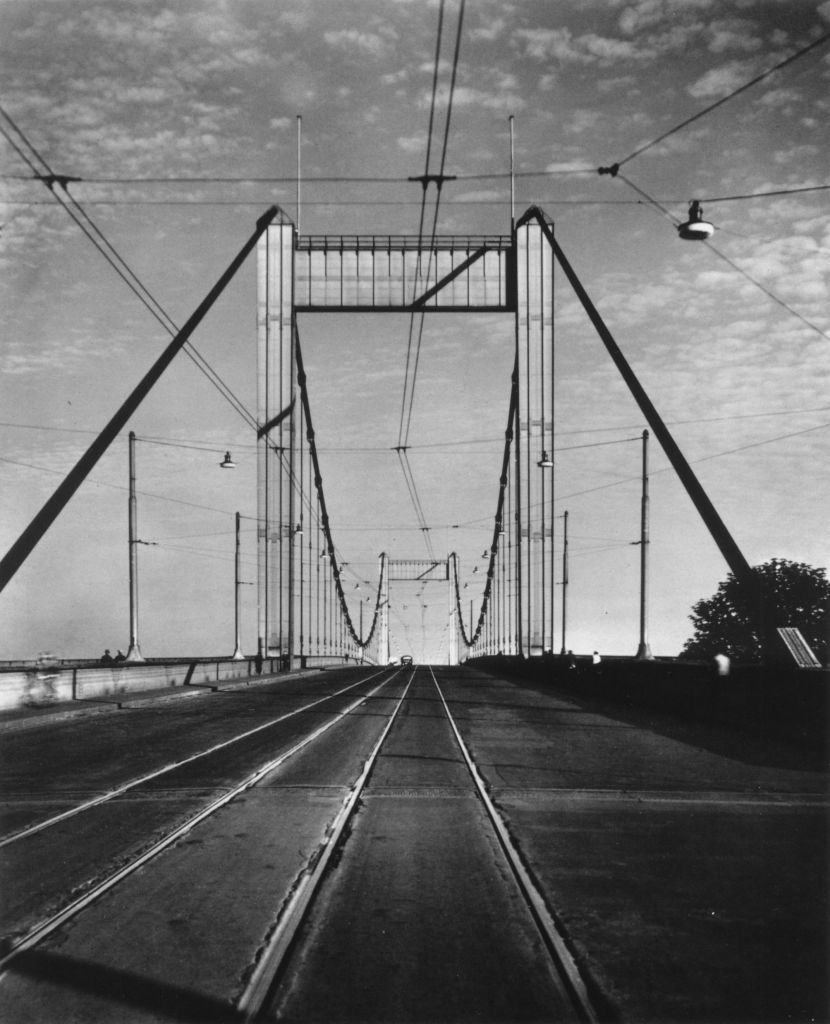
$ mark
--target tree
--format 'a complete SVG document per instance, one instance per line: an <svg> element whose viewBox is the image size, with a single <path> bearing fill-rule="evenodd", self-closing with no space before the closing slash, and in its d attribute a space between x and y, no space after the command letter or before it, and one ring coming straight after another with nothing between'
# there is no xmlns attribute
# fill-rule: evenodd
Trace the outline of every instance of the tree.
<svg viewBox="0 0 830 1024"><path fill-rule="evenodd" d="M821 663L826 665L830 652L830 586L825 569L783 559L773 559L768 562L754 567L769 623L772 627L798 627ZM693 606L690 618L695 628L694 636L686 642L680 654L682 658L710 660L719 651L738 661L761 661L762 646L757 616L751 614L738 581L731 573L719 586L713 597L699 601Z"/></svg>

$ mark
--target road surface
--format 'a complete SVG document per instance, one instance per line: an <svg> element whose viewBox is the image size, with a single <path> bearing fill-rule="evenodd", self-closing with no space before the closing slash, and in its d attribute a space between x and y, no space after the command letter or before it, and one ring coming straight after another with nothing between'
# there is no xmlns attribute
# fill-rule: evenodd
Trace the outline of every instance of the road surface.
<svg viewBox="0 0 830 1024"><path fill-rule="evenodd" d="M32 727L2 735L2 930L5 951L0 982L0 1020L18 1022L311 1020L342 1021L766 1021L827 1019L827 788L824 767L798 748L645 713L581 704L556 692L555 681L531 684L446 666L380 670L365 666L272 681Z"/></svg>

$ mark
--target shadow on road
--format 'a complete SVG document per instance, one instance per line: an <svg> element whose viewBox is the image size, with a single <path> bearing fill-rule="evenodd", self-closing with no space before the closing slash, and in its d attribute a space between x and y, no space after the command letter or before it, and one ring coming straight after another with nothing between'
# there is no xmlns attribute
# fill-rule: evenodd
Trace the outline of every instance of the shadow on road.
<svg viewBox="0 0 830 1024"><path fill-rule="evenodd" d="M127 971L46 951L31 950L20 954L9 968L10 973L61 988L65 993L56 997L63 1002L68 990L131 1008L163 1013L166 1018L191 1024L233 1024L243 1019L231 1005L193 991L164 983Z"/></svg>

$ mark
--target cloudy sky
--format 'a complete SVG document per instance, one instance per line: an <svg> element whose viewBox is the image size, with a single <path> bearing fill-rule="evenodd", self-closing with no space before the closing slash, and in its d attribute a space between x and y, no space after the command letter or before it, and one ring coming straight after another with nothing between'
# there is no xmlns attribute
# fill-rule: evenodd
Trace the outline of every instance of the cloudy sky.
<svg viewBox="0 0 830 1024"><path fill-rule="evenodd" d="M750 564L777 557L830 565L830 371L828 145L830 46L822 44L656 145L647 144L830 32L830 3L784 0L468 0L448 140L440 234L509 233L509 116L515 116L516 211L537 203L554 219L560 243ZM25 137L1 122L17 145L73 179L70 191L173 320L182 324L273 202L296 219L297 115L302 116L302 234L417 234L420 186L405 179L424 172L439 11L434 0L0 0L0 104ZM0 416L2 495L0 548L6 551L169 340L7 141L0 138ZM136 415L141 575L141 644L144 655L219 653L232 648L234 511L243 513L243 577L255 580L256 474L252 431L191 361L181 354ZM569 648L633 654L638 640L640 415L562 276L556 286L556 516L570 512ZM396 457L407 345L407 317L302 317L300 326L329 511L356 619L382 550L399 559L425 556L421 531ZM477 594L494 512L512 361L511 317L427 316L409 438L411 463L435 551L458 550L467 595ZM128 643L127 440L121 437L0 597L0 660L53 652L87 657ZM729 570L655 444L651 449L650 641L655 654L676 654L690 633L690 605L713 592ZM251 258L192 340L247 408L256 408L255 262ZM393 592L392 652L446 658L447 592L434 583ZM431 169L443 137L459 5L446 0ZM675 227L696 197L717 229L711 247L679 240ZM243 647L255 648L255 587L244 587ZM226 449L239 465L232 473L217 467ZM616 179L596 170L623 161Z"/></svg>

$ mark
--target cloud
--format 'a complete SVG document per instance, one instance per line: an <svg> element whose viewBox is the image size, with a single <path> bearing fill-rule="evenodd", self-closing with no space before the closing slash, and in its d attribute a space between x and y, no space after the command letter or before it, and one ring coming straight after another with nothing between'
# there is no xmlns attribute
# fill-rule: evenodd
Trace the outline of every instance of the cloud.
<svg viewBox="0 0 830 1024"><path fill-rule="evenodd" d="M575 173L583 174L588 170L595 174L595 168L590 167L587 160L576 160L567 161L555 161L546 165L545 171L558 174Z"/></svg>
<svg viewBox="0 0 830 1024"><path fill-rule="evenodd" d="M751 52L756 51L762 47L763 41L756 33L756 24L746 19L735 18L714 21L708 24L705 32L709 37L708 49L713 53L722 53L732 50Z"/></svg>
<svg viewBox="0 0 830 1024"><path fill-rule="evenodd" d="M409 136L399 136L396 140L396 144L403 152L410 153L424 153L426 145L426 133L422 131Z"/></svg>
<svg viewBox="0 0 830 1024"><path fill-rule="evenodd" d="M709 70L685 89L694 98L718 98L727 95L751 79L760 70L757 62L736 59Z"/></svg>
<svg viewBox="0 0 830 1024"><path fill-rule="evenodd" d="M485 26L472 29L469 33L470 40L474 42L481 41L492 42L500 38L504 35L506 27L506 22L504 18L494 18Z"/></svg>
<svg viewBox="0 0 830 1024"><path fill-rule="evenodd" d="M581 37L577 41L588 55L606 60L631 59L644 59L653 55L647 51L638 51L633 44L628 41L599 36L594 33L590 33Z"/></svg>
<svg viewBox="0 0 830 1024"><path fill-rule="evenodd" d="M635 35L653 26L678 20L685 15L708 9L713 6L715 0L637 0L633 3L626 3L619 19L620 30L627 35Z"/></svg>
<svg viewBox="0 0 830 1024"><path fill-rule="evenodd" d="M396 71L383 75L381 79L384 84L391 85L397 84L403 82L408 81L410 76L408 69L402 67Z"/></svg>
<svg viewBox="0 0 830 1024"><path fill-rule="evenodd" d="M386 55L391 49L390 40L382 38L379 34L362 32L354 28L334 31L325 32L323 36L325 43L331 48L344 51L357 56L365 56L380 57Z"/></svg>
<svg viewBox="0 0 830 1024"><path fill-rule="evenodd" d="M592 32L574 35L568 28L520 29L514 33L513 43L531 59L542 61L555 61L564 66L597 64L602 67L612 67L622 62L639 63L656 60L668 54L682 52L704 29L703 22L679 23L669 22L664 30L650 34L638 34L636 39L624 38Z"/></svg>
<svg viewBox="0 0 830 1024"><path fill-rule="evenodd" d="M602 115L600 111L595 109L575 109L571 113L567 120L566 129L569 133L576 134L581 134L586 131L595 130L602 119Z"/></svg>
<svg viewBox="0 0 830 1024"><path fill-rule="evenodd" d="M503 202L505 198L504 190L492 189L487 190L480 190L461 193L454 197L455 201L472 203L475 202Z"/></svg>
<svg viewBox="0 0 830 1024"><path fill-rule="evenodd" d="M600 36L594 33L574 36L568 28L555 28L553 29L519 29L515 34L514 38L522 42L525 54L535 60L555 60L565 63L591 63L602 59L606 60L629 59L640 56L633 43L623 40L616 40Z"/></svg>
<svg viewBox="0 0 830 1024"><path fill-rule="evenodd" d="M499 89L489 91L463 86L456 86L453 95L453 108L479 108L504 112L515 112L525 109L526 101L518 91L512 92L507 89L503 91ZM439 87L436 93L437 102L440 106L445 108L449 97L449 87ZM419 105L422 109L428 109L431 101L431 91L422 93Z"/></svg>
<svg viewBox="0 0 830 1024"><path fill-rule="evenodd" d="M799 90L792 88L779 88L770 90L763 94L760 98L756 100L757 105L764 107L777 108L787 108L791 109L794 104L799 104L803 102L803 95Z"/></svg>

